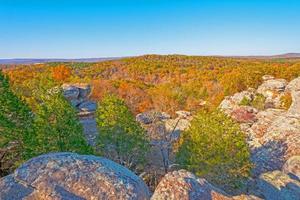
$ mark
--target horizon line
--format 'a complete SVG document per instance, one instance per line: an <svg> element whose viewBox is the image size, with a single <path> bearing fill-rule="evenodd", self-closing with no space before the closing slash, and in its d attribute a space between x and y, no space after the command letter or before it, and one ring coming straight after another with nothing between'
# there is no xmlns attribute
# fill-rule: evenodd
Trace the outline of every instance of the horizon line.
<svg viewBox="0 0 300 200"><path fill-rule="evenodd" d="M220 54L180 54L176 53L172 54L158 54L154 53L144 54L125 56L127 55L121 56L109 56L89 57L41 57L20 57L4 58L0 58L0 60L75 60L94 59L116 59L120 58L137 57L145 56L150 55L167 56L178 55L182 56L186 56L215 57L265 57L284 56L290 56L295 55L300 57L300 53L296 52L287 52L289 53L269 54L254 54L244 55Z"/></svg>

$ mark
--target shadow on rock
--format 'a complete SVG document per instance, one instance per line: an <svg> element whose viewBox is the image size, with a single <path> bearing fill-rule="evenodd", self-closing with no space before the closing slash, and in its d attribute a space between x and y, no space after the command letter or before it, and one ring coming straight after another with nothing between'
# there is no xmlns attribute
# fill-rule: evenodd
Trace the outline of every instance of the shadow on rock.
<svg viewBox="0 0 300 200"><path fill-rule="evenodd" d="M285 160L284 156L287 150L287 146L284 142L280 141L270 141L260 147L256 148L252 153L251 159L255 166L253 170L253 174L255 178L256 177L265 172L277 170L280 170L283 166L285 162Z"/></svg>

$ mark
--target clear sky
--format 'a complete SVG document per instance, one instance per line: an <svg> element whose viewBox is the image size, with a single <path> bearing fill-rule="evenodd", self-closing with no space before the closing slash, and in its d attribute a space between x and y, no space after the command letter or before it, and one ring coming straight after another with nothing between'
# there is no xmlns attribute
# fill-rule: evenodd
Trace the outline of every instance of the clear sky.
<svg viewBox="0 0 300 200"><path fill-rule="evenodd" d="M300 52L300 0L97 0L0 0L0 58L76 58L122 56L129 56L147 54L178 54L201 55L263 55L278 54L290 52Z"/></svg>

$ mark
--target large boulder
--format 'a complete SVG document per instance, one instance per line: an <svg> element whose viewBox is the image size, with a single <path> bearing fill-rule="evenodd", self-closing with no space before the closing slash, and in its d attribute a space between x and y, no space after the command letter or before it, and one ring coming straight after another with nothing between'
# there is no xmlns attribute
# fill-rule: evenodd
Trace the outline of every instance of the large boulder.
<svg viewBox="0 0 300 200"><path fill-rule="evenodd" d="M271 171L273 172L268 172L261 175L259 180L258 181L258 185L263 195L266 200L300 200L300 182L294 179L288 175L280 171Z"/></svg>
<svg viewBox="0 0 300 200"><path fill-rule="evenodd" d="M142 199L149 199L149 192L147 187L143 181L131 171L120 165L114 162L104 158L93 156L86 156L73 153L52 153L34 158L25 163L12 174L0 180L0 199L4 200L33 199L54 200L70 199L74 200L91 199Z"/></svg>
<svg viewBox="0 0 300 200"><path fill-rule="evenodd" d="M177 199L184 200L235 200L254 200L259 198L252 196L243 195L239 196L235 196L233 197L227 194L223 191L215 187L208 182L204 179L198 178L193 174L187 171L183 170L178 171L170 172L162 179L155 190L151 200L179 200Z"/></svg>

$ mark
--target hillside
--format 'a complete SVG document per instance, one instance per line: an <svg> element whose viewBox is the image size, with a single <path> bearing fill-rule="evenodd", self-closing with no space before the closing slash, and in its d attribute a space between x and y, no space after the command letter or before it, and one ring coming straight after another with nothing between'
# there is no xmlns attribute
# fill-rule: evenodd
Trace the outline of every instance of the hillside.
<svg viewBox="0 0 300 200"><path fill-rule="evenodd" d="M195 111L202 108L203 102L207 102L206 107L217 107L224 97L246 89L250 87L256 88L262 81L261 77L266 74L270 74L278 78L282 78L289 80L300 75L300 61L296 60L266 60L231 58L186 56L176 55L170 56L146 55L146 56L127 58L96 63L50 63L35 65L24 66L20 65L10 68L4 70L10 77L12 85L19 94L27 99L30 104L34 107L32 95L30 91L40 86L47 87L47 85L58 85L62 83L79 83L81 82L91 84L93 88L91 98L96 101L99 101L105 93L112 93L117 95L124 99L132 111L137 114L137 113L153 109L163 111L174 114L175 110L186 110ZM44 82L47 77L47 84Z"/></svg>

